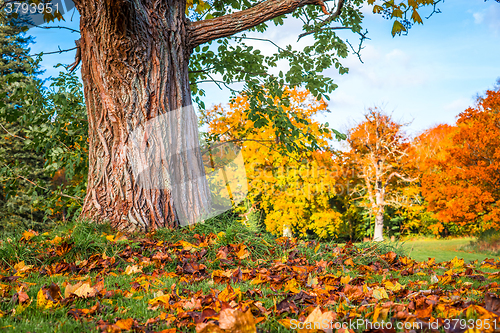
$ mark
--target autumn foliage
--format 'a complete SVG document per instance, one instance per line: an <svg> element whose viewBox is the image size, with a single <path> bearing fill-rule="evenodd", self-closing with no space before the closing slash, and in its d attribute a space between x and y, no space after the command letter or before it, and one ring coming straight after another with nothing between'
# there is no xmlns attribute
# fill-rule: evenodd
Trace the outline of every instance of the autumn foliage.
<svg viewBox="0 0 500 333"><path fill-rule="evenodd" d="M427 130L413 139L405 133L403 124L397 122L378 108L369 109L364 120L348 131L346 152L335 152L329 147L332 133L325 130L315 118L317 114L326 110L326 102L313 99L306 90L288 89L290 103L285 108L286 119L301 133L313 134L319 149L284 152L272 119L260 119L260 126L248 118L250 106L245 96L239 96L227 107L215 106L204 114L209 134L221 141L237 143L242 149L245 160L249 189L247 209L243 211L245 217L254 212L260 212L267 230L279 236L289 228L299 237L314 235L320 238L337 238L352 239L365 237L374 229L374 239L381 240L386 233L395 234L429 233L442 236L477 233L489 229L500 229L499 193L500 175L500 91L487 91L485 97L479 99L476 106L469 108L459 115L456 125L441 124ZM310 136L299 135L297 140L305 147L311 146ZM276 106L281 101L274 99Z"/></svg>
<svg viewBox="0 0 500 333"><path fill-rule="evenodd" d="M383 241L384 215L386 206L394 205L397 195L403 185L417 180L409 176L410 164L408 153L411 145L403 129L403 125L396 122L388 115L375 108L369 110L365 115L365 119L349 131L348 140L349 150L346 154L360 178L361 195L368 200L369 208L375 220L374 240Z"/></svg>
<svg viewBox="0 0 500 333"><path fill-rule="evenodd" d="M241 146L245 161L249 187L248 198L252 205L253 209L260 208L265 214L264 220L267 230L278 235L282 234L285 226L289 227L296 235L305 236L309 231L322 238L338 234L342 224L341 214L330 207L329 200L336 195L336 185L335 168L332 154L328 146L328 140L332 140L332 134L313 118L316 114L326 111L327 106L325 100L317 101L308 91L296 89L287 89L291 103L284 111L289 115L288 120L303 133L314 135L319 146L324 149L311 152L303 151L284 153L279 147L279 141L270 118L267 125L256 129L254 122L248 119L248 100L242 96L237 97L229 107L216 106L206 112L205 117L208 122L210 135L219 135L220 140L224 142L238 142ZM300 136L302 145L310 145L307 136Z"/></svg>
<svg viewBox="0 0 500 333"><path fill-rule="evenodd" d="M489 229L500 229L500 117L500 91L488 90L484 98L479 98L475 107L470 107L459 115L456 127L447 131L440 141L444 147L439 149L430 161L430 165L425 173L422 185L422 192L430 204L430 209L436 213L436 217L440 221L436 227L436 232L446 227L455 226L463 233L478 232Z"/></svg>
<svg viewBox="0 0 500 333"><path fill-rule="evenodd" d="M500 320L499 275L500 262L492 259L469 263L457 258L439 264L433 259L421 262L375 245L356 247L351 242L344 246L250 233L240 226L240 235L229 236L230 225L219 226L229 232L225 235L201 232L204 227L200 224L193 230L186 228L178 234L168 233L143 235L139 238L123 234L109 234L84 223L64 232L39 234L30 230L16 238L0 242L0 250L3 260L0 266L0 323L6 331L71 332L182 332L215 333L296 332L299 324L303 333L333 332L332 326L350 322L359 323L343 332L380 332L371 328L383 322L393 328L384 332L411 332L397 327L414 327L426 332L431 327L449 332L494 332L494 325ZM329 326L316 328L325 319ZM451 323L461 330L448 330ZM10 251L14 247L21 250L15 254Z"/></svg>

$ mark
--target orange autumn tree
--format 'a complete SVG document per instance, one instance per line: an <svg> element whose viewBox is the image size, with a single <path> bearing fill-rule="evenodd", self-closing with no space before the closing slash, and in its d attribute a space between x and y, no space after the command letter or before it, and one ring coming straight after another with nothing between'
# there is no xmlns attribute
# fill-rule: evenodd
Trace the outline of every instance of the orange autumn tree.
<svg viewBox="0 0 500 333"><path fill-rule="evenodd" d="M248 197L253 209L260 208L265 214L264 220L267 230L277 235L286 234L288 229L298 236L305 236L311 232L322 238L338 235L342 223L341 214L331 208L330 200L335 194L335 177L331 177L333 166L333 156L327 141L333 138L332 131L312 118L317 114L327 111L327 103L323 100L318 101L307 90L285 88L289 102L282 106L286 116L286 121L293 123L299 133L304 133L308 135L299 135L300 145L311 146L311 133L319 149L311 151L303 150L288 152L280 148L280 138L276 129L271 126L272 122L258 128L254 122L249 119L247 111L250 107L247 97L237 96L227 108L216 106L202 114L204 122L208 124L208 137L214 137L223 142L237 142L241 147L245 162L248 181ZM280 100L274 99L275 105L280 104Z"/></svg>
<svg viewBox="0 0 500 333"><path fill-rule="evenodd" d="M346 153L352 161L361 179L361 186L362 193L368 201L371 215L375 217L374 241L383 241L384 215L386 206L390 205L402 184L417 180L410 177L411 162L408 158L408 152L410 148L410 143L402 129L403 125L395 122L386 114L377 108L372 108L365 115L365 120L350 130L347 139L350 150Z"/></svg>
<svg viewBox="0 0 500 333"><path fill-rule="evenodd" d="M500 229L500 89L495 91L488 90L485 97L478 98L476 106L469 108L459 115L455 132L452 136L452 141L442 157L435 160L434 171L426 174L423 180L423 193L440 222L438 230L455 226L458 230L457 233L468 234L490 229Z"/></svg>
<svg viewBox="0 0 500 333"><path fill-rule="evenodd" d="M413 139L412 145L409 152L410 160L413 161L413 173L421 179L425 179L430 174L438 172L436 165L438 161L442 162L446 160L447 149L452 145L452 137L457 127L446 124L440 124L426 130ZM442 224L433 212L429 208L429 203L422 194L422 184L422 180L421 182L413 182L403 189L405 200L399 210L400 214L405 217L404 230L410 233L418 233L440 235L445 235L451 230L442 228ZM426 184L426 179L423 183Z"/></svg>

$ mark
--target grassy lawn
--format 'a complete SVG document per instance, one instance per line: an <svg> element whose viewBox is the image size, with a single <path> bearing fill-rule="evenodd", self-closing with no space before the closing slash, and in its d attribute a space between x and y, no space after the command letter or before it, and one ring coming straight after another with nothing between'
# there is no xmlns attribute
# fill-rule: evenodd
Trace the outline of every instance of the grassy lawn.
<svg viewBox="0 0 500 333"><path fill-rule="evenodd" d="M482 253L466 252L460 249L475 239L473 238L458 238L460 239L440 240L432 239L416 240L403 242L402 246L406 253L412 258L418 261L426 261L430 258L435 258L436 262L448 261L453 259L455 256L463 259L468 262L476 260L481 261L487 258L493 258L497 261L500 257Z"/></svg>
<svg viewBox="0 0 500 333"><path fill-rule="evenodd" d="M162 230L146 235L125 235L113 232L109 227L85 223L61 226L50 232L41 234L25 231L16 236L0 239L0 331L23 332L87 332L234 333L238 332L253 333L297 332L297 323L347 323L362 319L363 324L348 332L372 332L364 320L371 322L413 323L417 318L420 322L431 323L450 318L477 319L500 322L495 303L500 303L500 261L466 263L483 257L457 250L471 239L407 242L403 245L383 243L346 244L307 242L295 239L276 238L266 233L255 233L228 218L177 230ZM427 261L427 257L435 257L438 262L456 257L467 259L436 263ZM419 262L405 256L410 251L413 258L425 261ZM312 333L316 330L300 330Z"/></svg>

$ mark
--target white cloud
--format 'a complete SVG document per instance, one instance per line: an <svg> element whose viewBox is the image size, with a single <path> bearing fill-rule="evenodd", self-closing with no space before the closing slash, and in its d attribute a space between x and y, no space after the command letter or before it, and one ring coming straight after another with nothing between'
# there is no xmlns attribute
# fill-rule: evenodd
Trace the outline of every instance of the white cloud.
<svg viewBox="0 0 500 333"><path fill-rule="evenodd" d="M476 12L478 13L473 13L474 21L477 24L481 24L483 22L484 18L484 14L482 13Z"/></svg>
<svg viewBox="0 0 500 333"><path fill-rule="evenodd" d="M417 61L413 55L398 48L393 48L384 52L380 46L374 46L368 43L363 51L362 58L365 63L360 63L356 56L349 57L345 64L350 70L349 78L353 80L358 80L371 91L393 89L397 90L416 87L427 83L433 76L428 67L423 65L421 61Z"/></svg>
<svg viewBox="0 0 500 333"><path fill-rule="evenodd" d="M477 24L483 24L487 25L489 29L493 31L496 34L500 33L500 6L497 4L491 4L488 8L482 11L473 13L474 21Z"/></svg>
<svg viewBox="0 0 500 333"><path fill-rule="evenodd" d="M386 54L385 57L387 61L387 62L394 63L398 63L406 67L407 67L410 62L411 58L408 54L403 51L399 49L393 49L393 50Z"/></svg>
<svg viewBox="0 0 500 333"><path fill-rule="evenodd" d="M459 115L458 114L462 112L470 106L474 105L473 104L472 100L469 98L459 98L457 99L452 101L448 103L443 106L443 110L450 113Z"/></svg>

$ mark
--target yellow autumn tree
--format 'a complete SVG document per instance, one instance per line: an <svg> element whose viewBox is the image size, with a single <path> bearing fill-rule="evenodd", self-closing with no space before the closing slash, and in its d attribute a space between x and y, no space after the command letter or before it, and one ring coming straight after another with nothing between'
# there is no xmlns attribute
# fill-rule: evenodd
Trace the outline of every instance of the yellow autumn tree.
<svg viewBox="0 0 500 333"><path fill-rule="evenodd" d="M299 132L305 135L298 135L302 145L308 146L312 137L320 148L312 151L294 151L285 153L284 149L279 149L280 140L271 118L266 125L259 128L248 117L249 102L245 96L237 96L228 108L218 105L203 113L203 122L208 123L208 137L217 137L218 141L237 143L242 149L248 181L248 198L253 208L258 207L265 213L264 220L267 230L277 235L283 234L288 229L301 238L311 232L322 238L337 236L343 222L340 214L331 207L330 201L335 195L335 174L334 155L329 147L328 140L333 139L332 131L316 120L313 116L328 110L325 100L319 101L312 96L309 91L296 88L292 89L286 88L285 92L289 101L283 109L288 119ZM274 99L275 105L279 104L280 100Z"/></svg>

